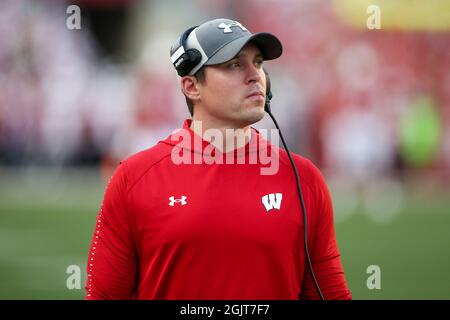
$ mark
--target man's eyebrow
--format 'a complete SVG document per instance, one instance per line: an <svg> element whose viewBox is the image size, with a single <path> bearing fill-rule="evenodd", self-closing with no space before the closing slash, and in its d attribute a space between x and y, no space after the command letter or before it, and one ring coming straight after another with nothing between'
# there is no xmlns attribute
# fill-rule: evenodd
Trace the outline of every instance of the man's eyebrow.
<svg viewBox="0 0 450 320"><path fill-rule="evenodd" d="M245 51L242 51L232 59L236 59L241 57L245 55ZM263 58L263 57L262 53L257 53L259 54L256 54L255 58Z"/></svg>

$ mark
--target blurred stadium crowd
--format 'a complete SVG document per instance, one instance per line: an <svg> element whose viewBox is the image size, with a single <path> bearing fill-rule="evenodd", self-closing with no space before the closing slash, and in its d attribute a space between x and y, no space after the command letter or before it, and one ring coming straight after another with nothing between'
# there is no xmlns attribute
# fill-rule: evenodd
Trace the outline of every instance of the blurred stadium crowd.
<svg viewBox="0 0 450 320"><path fill-rule="evenodd" d="M293 150L310 158L321 167L358 176L402 169L423 169L437 171L441 177L450 177L450 26L438 30L431 28L384 28L381 8L382 30L369 30L352 22L345 10L349 1L306 0L186 1L85 0L67 2L21 0L0 1L0 166L37 165L91 165L116 166L119 160L154 144L180 126L188 114L169 55L170 45L186 27L217 17L229 17L240 21L253 32L268 31L277 35L284 43L284 55L279 59L266 65L272 77L274 96L273 109ZM81 9L81 30L69 30L66 26L67 6L76 3ZM272 128L271 120L264 119L257 127Z"/></svg>

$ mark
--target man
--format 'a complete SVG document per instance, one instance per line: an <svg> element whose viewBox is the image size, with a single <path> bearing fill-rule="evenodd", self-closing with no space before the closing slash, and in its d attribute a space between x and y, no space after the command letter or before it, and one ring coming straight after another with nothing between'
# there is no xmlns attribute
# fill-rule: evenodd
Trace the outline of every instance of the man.
<svg viewBox="0 0 450 320"><path fill-rule="evenodd" d="M192 118L185 121L183 128L151 148L122 161L108 185L97 221L88 261L87 299L318 299L319 295L314 285L303 248L304 222L296 188L295 176L285 151L268 142L251 125L263 118L266 98L266 77L262 67L263 61L278 58L282 52L281 42L269 33L252 34L240 23L226 19L216 19L186 31L171 48L171 59L180 77L181 89L186 98ZM307 214L307 243L315 276L325 299L351 299L346 283L335 238L331 200L325 181L317 168L304 158L294 154L295 164L300 175Z"/></svg>

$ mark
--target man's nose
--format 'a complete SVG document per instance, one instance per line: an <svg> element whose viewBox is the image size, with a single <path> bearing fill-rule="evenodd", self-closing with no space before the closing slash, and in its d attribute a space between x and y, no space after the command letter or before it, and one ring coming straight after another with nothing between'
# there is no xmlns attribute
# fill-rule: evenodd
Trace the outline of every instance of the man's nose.
<svg viewBox="0 0 450 320"><path fill-rule="evenodd" d="M254 82L261 82L262 80L262 74L261 69L252 64L251 63L247 69L247 83Z"/></svg>

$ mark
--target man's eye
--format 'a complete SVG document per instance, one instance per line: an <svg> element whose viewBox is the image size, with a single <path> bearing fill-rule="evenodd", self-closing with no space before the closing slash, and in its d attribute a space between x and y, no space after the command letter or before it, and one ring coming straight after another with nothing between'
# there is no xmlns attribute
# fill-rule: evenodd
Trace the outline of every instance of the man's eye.
<svg viewBox="0 0 450 320"><path fill-rule="evenodd" d="M255 65L258 66L262 66L263 64L263 60L259 60L255 62Z"/></svg>
<svg viewBox="0 0 450 320"><path fill-rule="evenodd" d="M234 69L240 66L240 63L239 62L235 62L228 65L230 66L228 66L230 69Z"/></svg>

